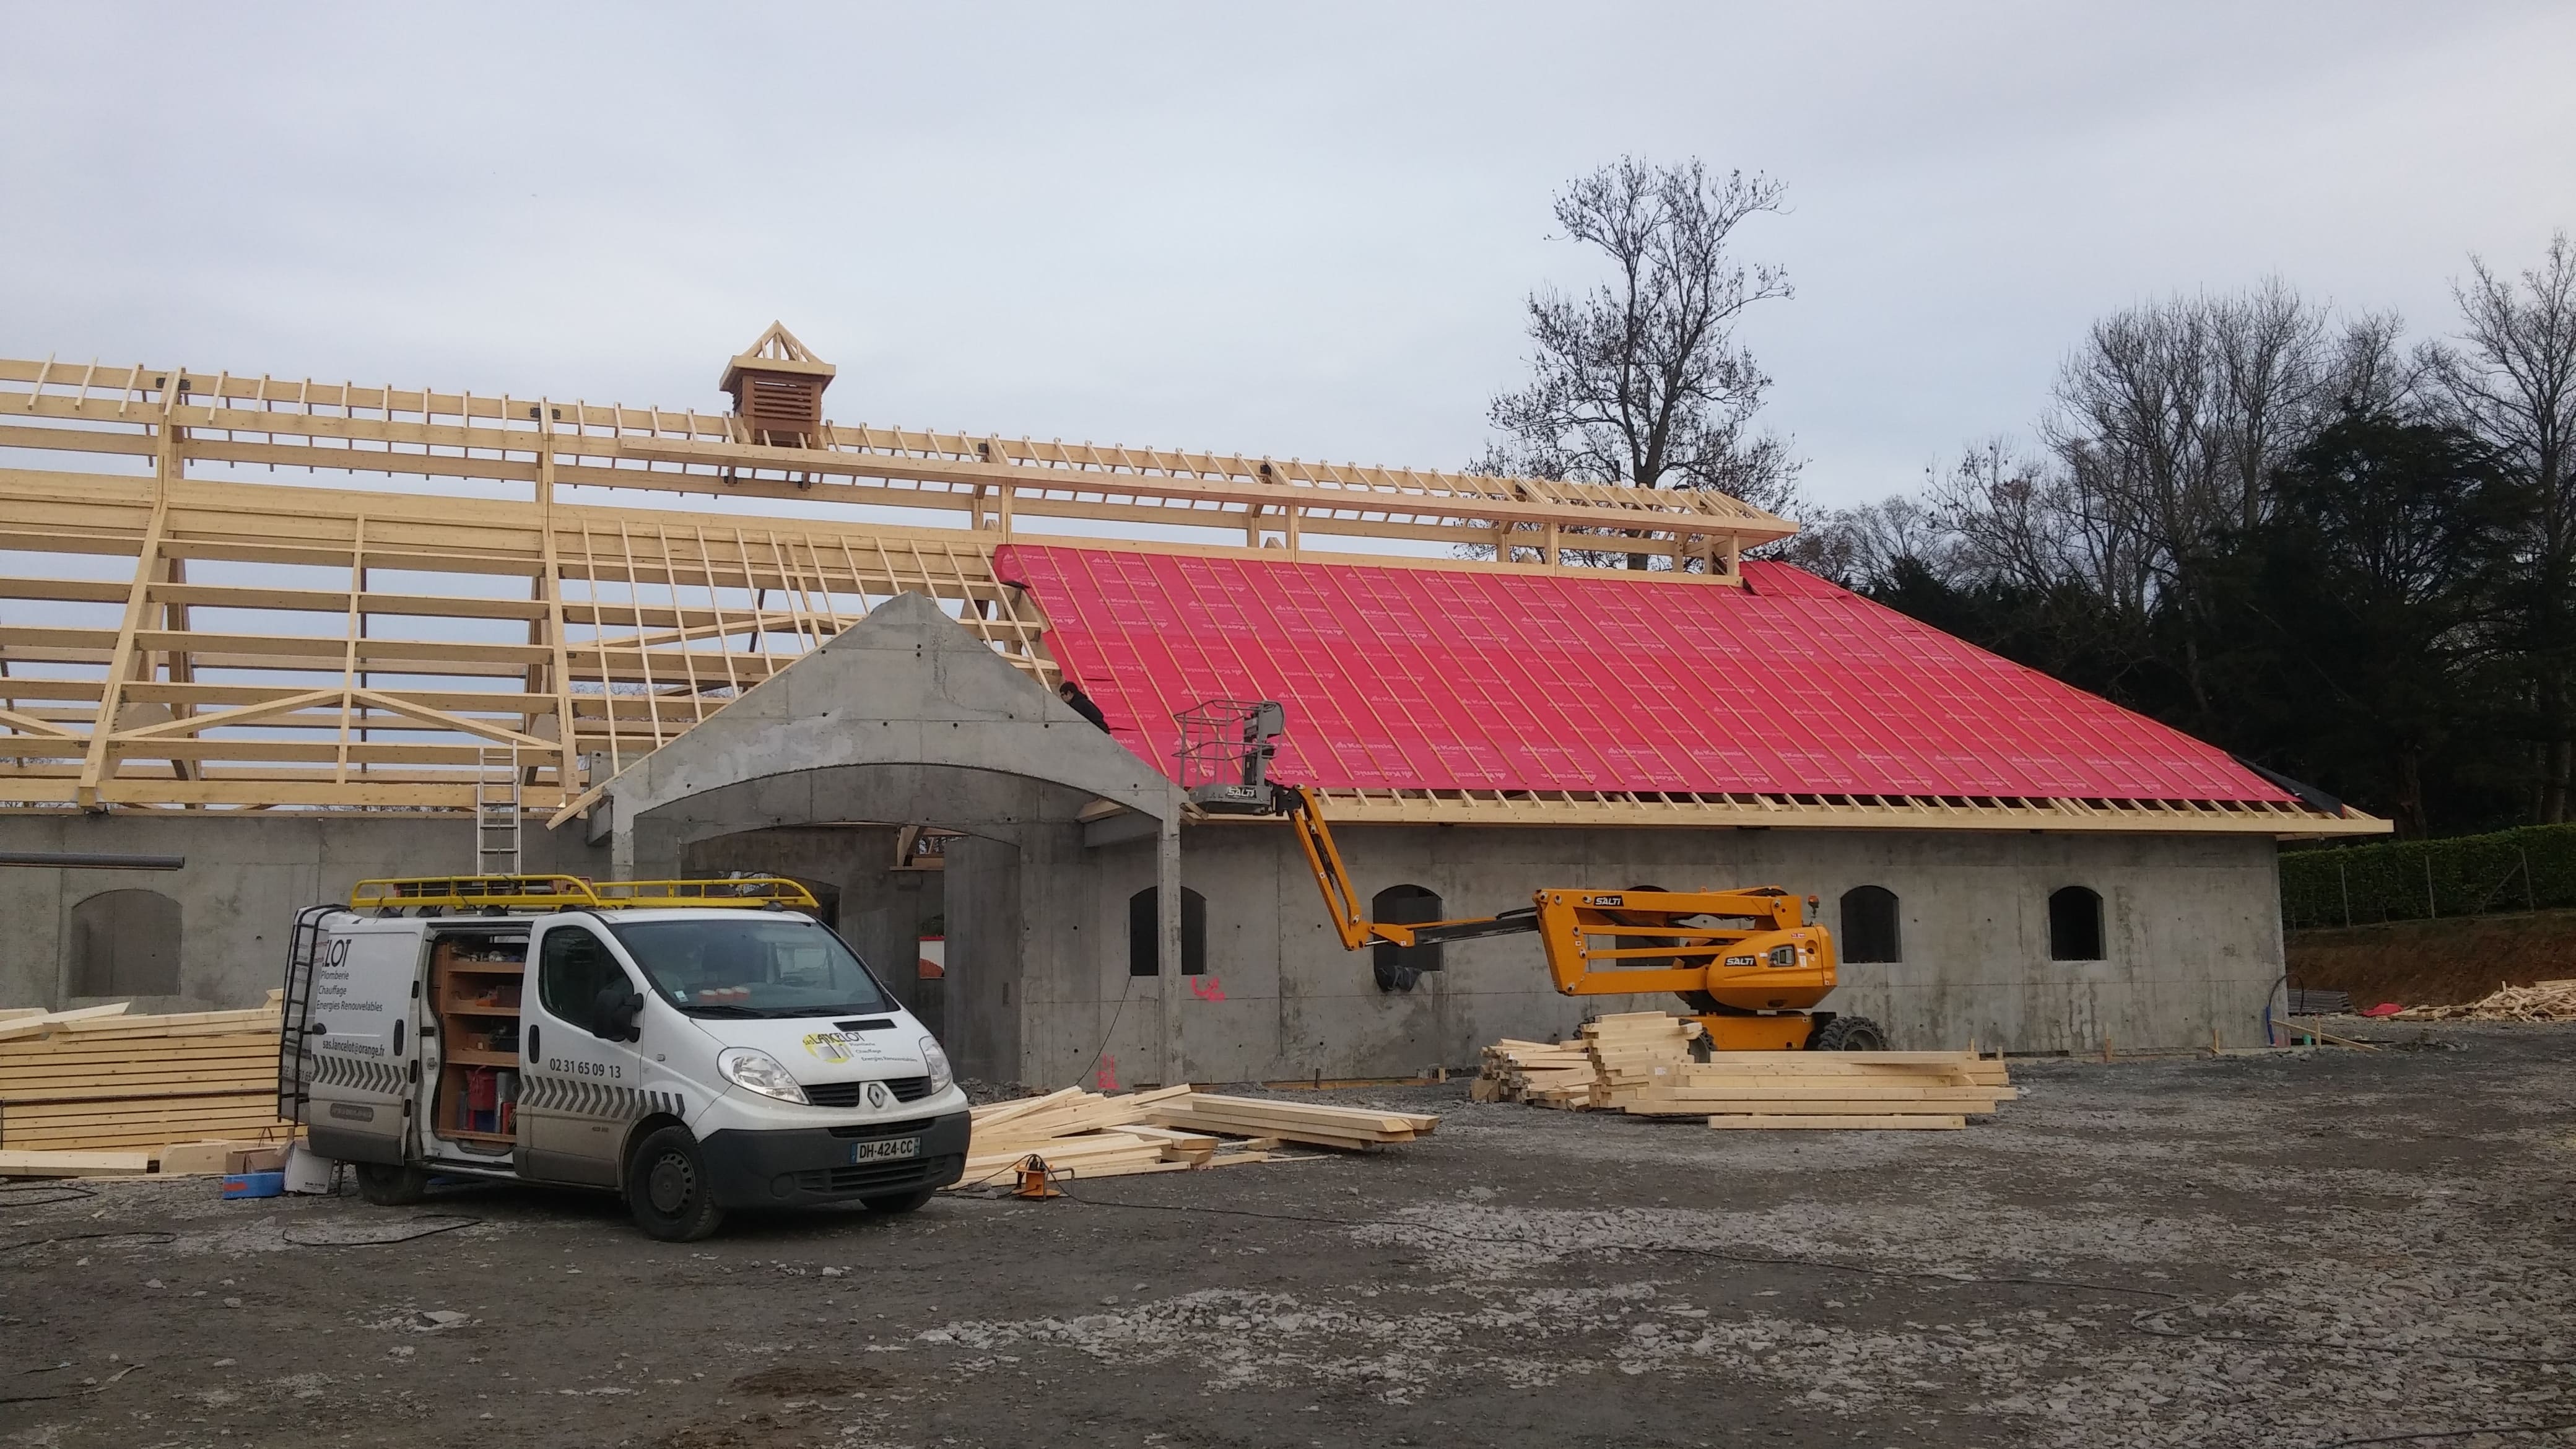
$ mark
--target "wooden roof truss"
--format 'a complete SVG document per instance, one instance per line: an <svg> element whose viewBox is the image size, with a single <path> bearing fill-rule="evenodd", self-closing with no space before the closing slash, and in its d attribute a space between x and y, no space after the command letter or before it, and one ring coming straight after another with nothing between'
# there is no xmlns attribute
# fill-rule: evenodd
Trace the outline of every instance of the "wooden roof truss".
<svg viewBox="0 0 2576 1449"><path fill-rule="evenodd" d="M1202 548L1134 538L1140 528L1240 530L1241 547L1300 551L1348 538L1494 545L1489 567L1548 569L1580 530L1617 528L1620 551L1656 554L1692 570L1661 576L1733 585L1740 548L1790 534L1795 525L1721 495L828 424L818 448L753 446L726 414L188 371L0 359L0 459L34 466L0 468L0 808L471 810L497 759L517 774L523 807L567 819L610 778L903 591L929 594L1011 663L1052 686L1040 611L994 572L994 548L1060 519L1119 523L1129 538L1069 538L1091 548ZM2209 803L1830 796L1405 791L1331 793L1337 822L2349 832L2353 826L2292 807ZM557 490L577 485L914 509L928 527L566 503ZM345 475L347 488L234 481L245 468Z"/></svg>

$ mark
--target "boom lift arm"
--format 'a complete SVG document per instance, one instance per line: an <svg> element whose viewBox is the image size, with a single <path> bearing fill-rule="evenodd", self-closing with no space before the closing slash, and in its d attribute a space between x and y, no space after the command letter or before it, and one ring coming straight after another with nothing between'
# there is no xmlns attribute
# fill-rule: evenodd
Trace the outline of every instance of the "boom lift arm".
<svg viewBox="0 0 2576 1449"><path fill-rule="evenodd" d="M1490 916L1412 923L1369 920L1313 789L1270 783L1265 774L1285 718L1275 702L1245 707L1212 701L1182 720L1240 726L1240 739L1224 739L1213 751L1235 777L1190 788L1193 802L1213 813L1276 815L1287 819L1310 868L1336 933L1346 951L1381 943L1406 947L1536 932L1555 988L1566 995L1621 995L1671 990L1691 1006L1717 1049L1882 1048L1884 1033L1867 1019L1810 1010L1834 989L1836 958L1830 931L1806 918L1815 904L1776 887L1672 892L1644 886L1621 889L1540 889L1529 907ZM1206 764L1212 749L1202 741L1194 761ZM1185 772L1195 756L1185 747Z"/></svg>

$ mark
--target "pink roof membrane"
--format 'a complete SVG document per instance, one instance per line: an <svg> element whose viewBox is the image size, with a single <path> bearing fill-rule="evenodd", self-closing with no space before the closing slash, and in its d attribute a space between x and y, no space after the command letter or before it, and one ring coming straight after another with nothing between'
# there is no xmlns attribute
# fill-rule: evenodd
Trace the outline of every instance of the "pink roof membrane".
<svg viewBox="0 0 2576 1449"><path fill-rule="evenodd" d="M1206 698L1279 699L1288 711L1276 778L1325 788L1820 793L2280 801L2292 798L2210 746L1782 564L1748 562L1744 589L1602 571L1598 577L1485 569L1307 562L1008 544L997 553L1000 575L1027 587L1047 613L1052 654L1103 708L1122 742L1171 773L1180 736L1172 715Z"/></svg>

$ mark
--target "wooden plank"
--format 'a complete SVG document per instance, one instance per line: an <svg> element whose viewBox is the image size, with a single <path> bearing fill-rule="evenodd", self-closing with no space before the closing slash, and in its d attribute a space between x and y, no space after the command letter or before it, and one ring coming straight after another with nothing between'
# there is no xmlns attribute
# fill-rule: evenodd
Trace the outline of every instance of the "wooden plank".
<svg viewBox="0 0 2576 1449"><path fill-rule="evenodd" d="M0 1177L57 1177L142 1175L151 1172L153 1155L147 1151L28 1151L0 1150Z"/></svg>
<svg viewBox="0 0 2576 1449"><path fill-rule="evenodd" d="M118 1003L22 1016L0 1023L0 1038L15 1038L36 1035L75 1023L120 1015L129 1009L131 1002Z"/></svg>

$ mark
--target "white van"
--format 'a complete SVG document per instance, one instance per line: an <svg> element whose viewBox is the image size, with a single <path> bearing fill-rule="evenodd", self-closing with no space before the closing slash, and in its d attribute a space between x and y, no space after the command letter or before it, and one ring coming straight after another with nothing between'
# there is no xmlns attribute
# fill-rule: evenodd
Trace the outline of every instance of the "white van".
<svg viewBox="0 0 2576 1449"><path fill-rule="evenodd" d="M781 880L591 883L572 877L462 877L361 882L347 907L314 907L298 916L287 973L279 1112L304 1124L315 1153L352 1163L363 1195L379 1205L416 1202L436 1174L618 1190L645 1232L672 1241L711 1234L728 1209L859 1201L875 1211L909 1212L962 1175L971 1119L941 1046L826 925L803 887Z"/></svg>

